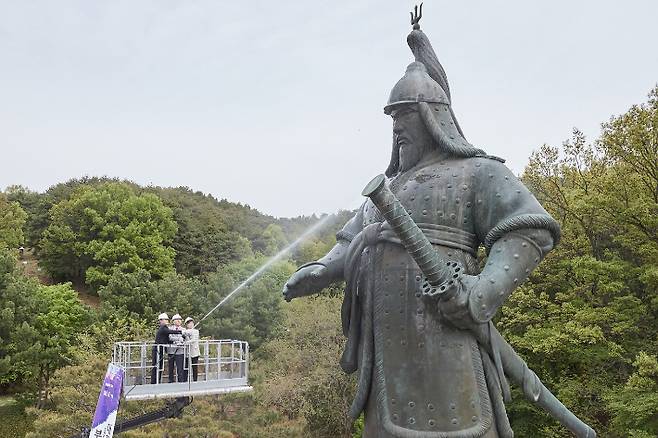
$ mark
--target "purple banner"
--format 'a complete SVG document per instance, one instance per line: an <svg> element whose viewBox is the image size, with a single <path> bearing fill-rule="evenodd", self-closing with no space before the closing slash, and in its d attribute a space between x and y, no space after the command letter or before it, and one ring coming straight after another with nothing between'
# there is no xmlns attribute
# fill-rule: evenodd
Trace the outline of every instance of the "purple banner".
<svg viewBox="0 0 658 438"><path fill-rule="evenodd" d="M90 434L90 438L111 438L113 434L119 402L121 394L124 372L123 368L117 366L109 363L99 397L94 417Z"/></svg>

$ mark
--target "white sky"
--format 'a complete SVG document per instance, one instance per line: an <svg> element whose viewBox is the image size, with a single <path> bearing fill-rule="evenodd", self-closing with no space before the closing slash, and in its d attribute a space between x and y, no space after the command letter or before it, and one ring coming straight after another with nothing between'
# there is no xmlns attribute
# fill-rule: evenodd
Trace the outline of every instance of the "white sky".
<svg viewBox="0 0 658 438"><path fill-rule="evenodd" d="M37 190L83 175L105 175L131 179L138 183L171 186L184 185L282 217L354 207L364 184L386 167L390 155L391 123L382 110L391 88L413 58L405 42L410 29L408 12L415 2L407 0L260 1L190 0L60 1L0 0L0 188L19 183ZM559 145L576 125L592 140L600 133L600 123L644 100L658 80L658 2L653 0L459 1L427 0L421 22L447 72L452 91L454 109L469 141L504 159L519 174L532 151L544 143Z"/></svg>

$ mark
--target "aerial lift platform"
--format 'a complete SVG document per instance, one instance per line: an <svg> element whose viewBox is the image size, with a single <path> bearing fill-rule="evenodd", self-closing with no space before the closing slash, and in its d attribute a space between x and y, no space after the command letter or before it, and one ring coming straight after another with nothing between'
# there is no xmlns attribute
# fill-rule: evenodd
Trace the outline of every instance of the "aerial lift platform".
<svg viewBox="0 0 658 438"><path fill-rule="evenodd" d="M184 408L191 403L194 397L252 391L248 383L249 363L249 346L247 342L236 340L198 340L199 350L198 364L194 365L189 354L190 346L186 344L184 348L184 381L175 376L171 382L168 377L167 349L172 348L172 344L156 344L152 342L117 342L113 348L112 363L124 370L122 397L126 401L137 400L168 399L164 408L124 421L118 421L113 431L116 434L166 419L180 416ZM160 368L152 356L158 351L164 352L164 359ZM85 428L81 433L70 438L88 438L90 429ZM197 366L198 378L194 381L192 367ZM153 381L153 370L157 367Z"/></svg>

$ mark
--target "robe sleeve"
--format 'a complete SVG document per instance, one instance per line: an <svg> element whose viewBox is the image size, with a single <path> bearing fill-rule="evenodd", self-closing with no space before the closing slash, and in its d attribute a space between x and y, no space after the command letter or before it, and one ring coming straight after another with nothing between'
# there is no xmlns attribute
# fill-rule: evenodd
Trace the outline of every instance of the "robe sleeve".
<svg viewBox="0 0 658 438"><path fill-rule="evenodd" d="M543 229L549 232L553 240L553 246L560 240L560 226L541 205L524 184L501 162L493 159L480 157L475 159L475 201L474 218L476 234L488 253L495 242L509 232L525 229Z"/></svg>
<svg viewBox="0 0 658 438"><path fill-rule="evenodd" d="M345 242L349 245L355 236L363 230L363 211L365 204L364 202L359 208L354 216L345 224L341 230L336 233L336 239L338 243Z"/></svg>

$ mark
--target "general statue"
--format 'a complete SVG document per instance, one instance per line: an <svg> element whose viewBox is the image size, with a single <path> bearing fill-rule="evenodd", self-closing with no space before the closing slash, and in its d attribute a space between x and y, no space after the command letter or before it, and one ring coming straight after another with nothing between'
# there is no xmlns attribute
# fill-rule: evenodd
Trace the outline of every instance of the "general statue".
<svg viewBox="0 0 658 438"><path fill-rule="evenodd" d="M355 418L365 413L364 437L447 438L514 437L504 404L511 399L508 378L521 387L526 398L539 405L578 437L593 438L596 433L569 411L547 388L497 331L492 320L509 295L525 280L560 239L560 227L505 164L503 159L490 155L468 142L453 113L447 77L426 35L419 28L423 5L412 14L412 31L406 39L415 58L392 90L383 111L393 119L393 141L390 163L384 174L374 179L362 192L369 198L337 235L337 244L322 259L301 266L283 287L286 300L319 292L332 283L345 280L346 287L342 309L342 327L347 339L341 362L344 372L358 373L358 387L349 415ZM477 252L482 246L488 256L480 269Z"/></svg>

